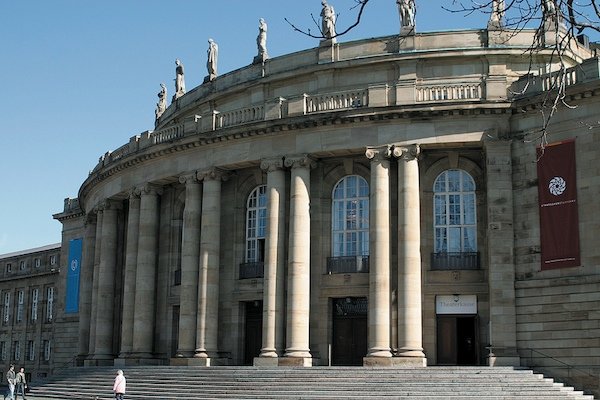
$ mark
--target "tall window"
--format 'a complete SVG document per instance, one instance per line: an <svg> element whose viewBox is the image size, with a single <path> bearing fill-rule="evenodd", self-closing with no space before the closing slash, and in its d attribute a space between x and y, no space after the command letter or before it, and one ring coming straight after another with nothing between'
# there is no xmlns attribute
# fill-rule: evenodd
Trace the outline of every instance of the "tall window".
<svg viewBox="0 0 600 400"><path fill-rule="evenodd" d="M34 288L33 290L32 288L31 299L31 320L32 322L37 321L38 306L39 294L39 290L38 288Z"/></svg>
<svg viewBox="0 0 600 400"><path fill-rule="evenodd" d="M33 340L29 340L28 343L27 356L27 360L30 361L34 361L35 357L35 343Z"/></svg>
<svg viewBox="0 0 600 400"><path fill-rule="evenodd" d="M1 360L5 361L7 358L7 348L6 343L5 341L1 341L0 344L0 356Z"/></svg>
<svg viewBox="0 0 600 400"><path fill-rule="evenodd" d="M51 356L51 341L49 340L44 340L44 361L49 361Z"/></svg>
<svg viewBox="0 0 600 400"><path fill-rule="evenodd" d="M8 291L4 293L4 299L3 316L3 320L4 324L9 322L10 312L10 303L11 295Z"/></svg>
<svg viewBox="0 0 600 400"><path fill-rule="evenodd" d="M345 177L337 183L333 190L332 201L332 257L349 256L364 256L369 255L369 187L367 182L362 177L355 175Z"/></svg>
<svg viewBox="0 0 600 400"><path fill-rule="evenodd" d="M50 265L52 266L56 265L56 255L51 255L50 258Z"/></svg>
<svg viewBox="0 0 600 400"><path fill-rule="evenodd" d="M17 290L17 303L16 318L16 322L22 322L23 318L24 300L24 292L23 290L19 290L18 292Z"/></svg>
<svg viewBox="0 0 600 400"><path fill-rule="evenodd" d="M246 228L246 262L257 262L264 261L264 253L267 213L266 185L262 185L254 189L248 198L247 205Z"/></svg>
<svg viewBox="0 0 600 400"><path fill-rule="evenodd" d="M46 314L46 318L49 323L53 320L53 311L54 291L54 287L48 287L47 290L47 295Z"/></svg>
<svg viewBox="0 0 600 400"><path fill-rule="evenodd" d="M443 171L436 179L434 185L434 217L435 253L468 253L477 251L476 218L476 205L475 184L473 179L466 171L455 169Z"/></svg>
<svg viewBox="0 0 600 400"><path fill-rule="evenodd" d="M21 356L20 342L18 341L14 341L14 360L20 360Z"/></svg>

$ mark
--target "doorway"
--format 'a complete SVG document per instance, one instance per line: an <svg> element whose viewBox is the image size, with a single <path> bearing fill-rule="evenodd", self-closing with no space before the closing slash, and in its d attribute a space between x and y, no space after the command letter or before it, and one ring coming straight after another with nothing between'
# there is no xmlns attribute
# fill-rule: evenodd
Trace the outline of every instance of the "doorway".
<svg viewBox="0 0 600 400"><path fill-rule="evenodd" d="M179 334L180 305L176 305L178 306L173 306L172 311L171 335L171 357L175 357L178 350Z"/></svg>
<svg viewBox="0 0 600 400"><path fill-rule="evenodd" d="M254 358L259 356L262 345L262 332L263 310L263 302L259 300L244 303L245 310L244 347L244 365L253 365Z"/></svg>
<svg viewBox="0 0 600 400"><path fill-rule="evenodd" d="M479 360L478 347L478 330L477 317L474 315L437 315L437 365L477 365Z"/></svg>
<svg viewBox="0 0 600 400"><path fill-rule="evenodd" d="M354 366L363 364L363 359L367 352L367 299L363 297L347 297L340 299L332 299L333 311L331 365L342 366Z"/></svg>

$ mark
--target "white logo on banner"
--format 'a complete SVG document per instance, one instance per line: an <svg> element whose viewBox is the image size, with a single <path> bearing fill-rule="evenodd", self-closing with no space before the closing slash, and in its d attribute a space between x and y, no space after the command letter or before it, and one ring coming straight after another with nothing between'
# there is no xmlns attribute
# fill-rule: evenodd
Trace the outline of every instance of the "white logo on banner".
<svg viewBox="0 0 600 400"><path fill-rule="evenodd" d="M71 263L71 269L72 271L76 271L76 270L78 266L78 261L75 259L73 259Z"/></svg>
<svg viewBox="0 0 600 400"><path fill-rule="evenodd" d="M554 178L550 180L549 186L549 190L552 195L557 196L563 194L566 189L566 181L561 177L554 177Z"/></svg>

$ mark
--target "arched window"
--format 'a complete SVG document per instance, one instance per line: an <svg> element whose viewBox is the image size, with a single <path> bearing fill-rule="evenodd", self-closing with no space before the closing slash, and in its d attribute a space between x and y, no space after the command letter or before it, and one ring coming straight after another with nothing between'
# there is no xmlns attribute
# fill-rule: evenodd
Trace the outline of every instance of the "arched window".
<svg viewBox="0 0 600 400"><path fill-rule="evenodd" d="M247 263L260 262L264 261L265 238L266 230L267 213L266 190L266 184L255 188L248 197L247 203L246 226L246 254L245 259Z"/></svg>
<svg viewBox="0 0 600 400"><path fill-rule="evenodd" d="M365 179L357 175L351 175L345 177L339 181L333 189L332 198L332 257L353 256L369 256L369 187Z"/></svg>
<svg viewBox="0 0 600 400"><path fill-rule="evenodd" d="M450 263L460 262L464 267L469 268L469 264L474 261L458 255L477 252L476 199L474 179L466 172L458 169L451 169L443 172L436 178L434 185L434 251L437 255L441 253L450 254L455 257ZM448 269L453 266L447 265Z"/></svg>

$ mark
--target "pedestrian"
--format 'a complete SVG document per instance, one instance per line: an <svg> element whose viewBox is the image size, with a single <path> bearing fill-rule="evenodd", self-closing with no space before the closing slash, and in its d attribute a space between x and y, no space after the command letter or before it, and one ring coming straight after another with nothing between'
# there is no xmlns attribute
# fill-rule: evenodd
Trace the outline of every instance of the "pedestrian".
<svg viewBox="0 0 600 400"><path fill-rule="evenodd" d="M126 379L123 374L123 370L118 370L115 378L113 387L113 391L115 394L115 399L118 400L123 400L124 397L123 397L126 391Z"/></svg>
<svg viewBox="0 0 600 400"><path fill-rule="evenodd" d="M15 400L14 399L14 394L16 379L16 375L14 369L14 365L11 364L6 374L6 378L8 385L8 391L6 395L5 394L5 399Z"/></svg>
<svg viewBox="0 0 600 400"><path fill-rule="evenodd" d="M16 375L16 383L15 400L18 398L19 393L21 393L22 397L23 400L27 400L26 399L25 391L27 387L26 377L25 376L24 369L22 366L19 371Z"/></svg>

